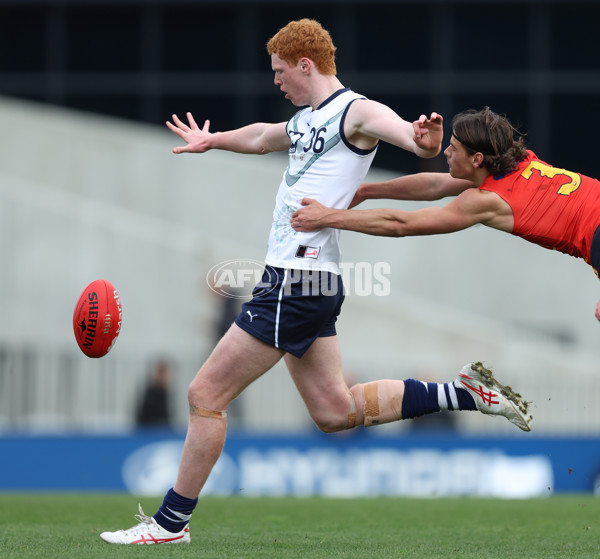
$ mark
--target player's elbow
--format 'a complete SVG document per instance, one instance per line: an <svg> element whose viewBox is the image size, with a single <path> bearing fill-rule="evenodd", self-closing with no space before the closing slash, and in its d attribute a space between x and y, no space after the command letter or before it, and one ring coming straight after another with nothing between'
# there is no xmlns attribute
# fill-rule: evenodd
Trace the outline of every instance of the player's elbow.
<svg viewBox="0 0 600 559"><path fill-rule="evenodd" d="M380 236L395 237L403 237L406 235L406 231L405 224L401 221L394 218L390 218L383 224L383 227L380 231Z"/></svg>
<svg viewBox="0 0 600 559"><path fill-rule="evenodd" d="M397 238L404 237L405 235L402 229L396 225L387 228L386 232L384 232L382 236Z"/></svg>
<svg viewBox="0 0 600 559"><path fill-rule="evenodd" d="M422 191L420 198L423 201L437 201L447 196L445 190L441 185L435 184Z"/></svg>
<svg viewBox="0 0 600 559"><path fill-rule="evenodd" d="M420 194L419 199L425 201L436 201L451 195L456 195L457 191L456 180L451 177L448 173L431 172L421 174L424 179L423 183L420 188Z"/></svg>

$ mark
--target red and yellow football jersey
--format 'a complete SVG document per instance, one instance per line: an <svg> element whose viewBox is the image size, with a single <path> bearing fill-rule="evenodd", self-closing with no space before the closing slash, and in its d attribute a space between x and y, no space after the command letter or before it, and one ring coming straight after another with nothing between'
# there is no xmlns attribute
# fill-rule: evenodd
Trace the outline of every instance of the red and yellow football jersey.
<svg viewBox="0 0 600 559"><path fill-rule="evenodd" d="M488 176L480 188L499 194L510 206L514 215L514 225L513 234L546 248L557 250L584 259L589 263L592 240L600 221L600 181L577 173L554 167L538 159L534 153L528 150L528 156L520 163L515 171L504 175Z"/></svg>

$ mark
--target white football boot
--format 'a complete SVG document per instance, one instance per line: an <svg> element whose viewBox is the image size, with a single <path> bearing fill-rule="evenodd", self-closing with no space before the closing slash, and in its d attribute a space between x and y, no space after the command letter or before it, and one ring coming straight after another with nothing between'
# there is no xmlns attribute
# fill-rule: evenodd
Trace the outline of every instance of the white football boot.
<svg viewBox="0 0 600 559"><path fill-rule="evenodd" d="M513 391L510 386L504 386L495 379L491 370L484 367L481 362L476 362L465 365L454 382L454 386L466 389L472 396L479 411L486 414L503 416L524 431L531 431L532 416L528 412L528 402L524 401L521 395Z"/></svg>
<svg viewBox="0 0 600 559"><path fill-rule="evenodd" d="M180 532L174 533L166 530L156 523L155 519L144 514L141 505L139 505L139 514L134 515L136 519L140 522L131 528L114 532L103 532L100 536L105 542L116 544L148 545L155 544L190 544L189 524L184 527Z"/></svg>

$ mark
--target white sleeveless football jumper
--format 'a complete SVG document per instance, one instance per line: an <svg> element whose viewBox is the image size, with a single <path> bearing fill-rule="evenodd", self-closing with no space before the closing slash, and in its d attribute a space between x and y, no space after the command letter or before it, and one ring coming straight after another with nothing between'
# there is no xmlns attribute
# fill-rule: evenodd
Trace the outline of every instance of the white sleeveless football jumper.
<svg viewBox="0 0 600 559"><path fill-rule="evenodd" d="M310 106L299 111L287 123L287 132L290 138L289 161L278 190L265 262L270 266L291 269L317 269L338 274L341 255L338 229L327 228L314 232L296 232L290 225L291 214L300 208L303 197L313 198L326 206L341 209L347 208L367 173L374 158L377 147L369 150L362 150L350 144L344 134L344 121L351 103L365 98L345 87L334 93L314 111Z"/></svg>

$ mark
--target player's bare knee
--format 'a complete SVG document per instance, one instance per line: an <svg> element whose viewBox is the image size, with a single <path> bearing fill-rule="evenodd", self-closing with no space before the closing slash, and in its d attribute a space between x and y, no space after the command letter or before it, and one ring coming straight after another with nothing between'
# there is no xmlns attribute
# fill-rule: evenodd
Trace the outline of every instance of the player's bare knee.
<svg viewBox="0 0 600 559"><path fill-rule="evenodd" d="M198 378L194 378L188 387L188 402L191 404L196 404L205 397L209 397L206 390L204 384L198 381Z"/></svg>
<svg viewBox="0 0 600 559"><path fill-rule="evenodd" d="M219 419L226 419L227 416L226 407L228 407L210 396L210 393L202 383L196 382L196 378L190 385L188 389L188 400L190 417L203 417Z"/></svg>
<svg viewBox="0 0 600 559"><path fill-rule="evenodd" d="M333 412L330 410L328 413L321 416L313 416L313 419L320 430L326 433L334 433L352 428L357 425L357 410L354 394L350 390L348 393L348 399L340 409Z"/></svg>
<svg viewBox="0 0 600 559"><path fill-rule="evenodd" d="M335 414L327 413L328 414L312 415L312 418L315 424L320 431L326 433L333 433L341 431L346 428L346 424L343 417L339 415Z"/></svg>

